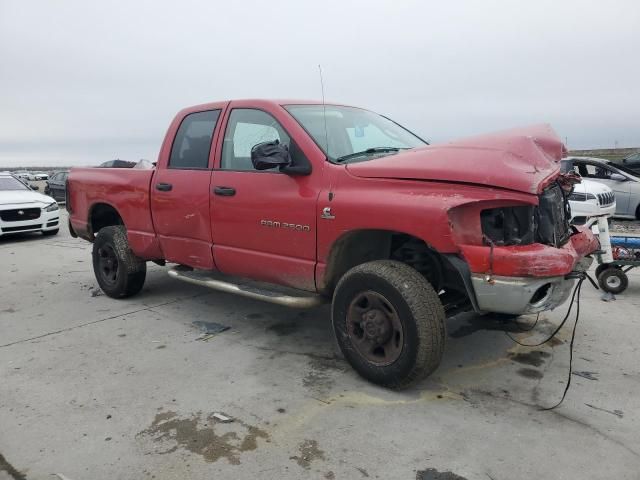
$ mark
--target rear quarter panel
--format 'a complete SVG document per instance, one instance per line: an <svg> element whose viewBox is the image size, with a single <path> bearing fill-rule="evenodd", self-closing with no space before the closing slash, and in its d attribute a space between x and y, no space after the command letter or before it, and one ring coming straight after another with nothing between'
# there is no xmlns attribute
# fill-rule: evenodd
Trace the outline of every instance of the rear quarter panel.
<svg viewBox="0 0 640 480"><path fill-rule="evenodd" d="M71 209L70 220L73 230L81 237L91 241L95 233L92 229L90 220L92 211L97 205L104 204L111 206L118 212L126 227L131 248L136 255L148 259L162 258L151 218L149 189L155 170L121 168L73 168L68 176L69 201Z"/></svg>

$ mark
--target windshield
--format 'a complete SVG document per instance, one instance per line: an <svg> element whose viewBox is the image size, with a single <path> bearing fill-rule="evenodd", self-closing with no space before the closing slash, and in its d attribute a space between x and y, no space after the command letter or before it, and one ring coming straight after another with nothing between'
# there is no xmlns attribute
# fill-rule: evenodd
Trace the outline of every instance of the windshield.
<svg viewBox="0 0 640 480"><path fill-rule="evenodd" d="M627 174L634 177L638 177L638 173L623 166L622 165L611 162L606 162L609 166Z"/></svg>
<svg viewBox="0 0 640 480"><path fill-rule="evenodd" d="M383 155L391 155L401 150L425 146L427 143L396 123L382 116L366 110L352 107L329 105L289 105L284 107L311 136L327 156L330 161L348 163L363 161Z"/></svg>
<svg viewBox="0 0 640 480"><path fill-rule="evenodd" d="M0 191L19 190L24 190L29 188L21 182L13 177L0 177Z"/></svg>

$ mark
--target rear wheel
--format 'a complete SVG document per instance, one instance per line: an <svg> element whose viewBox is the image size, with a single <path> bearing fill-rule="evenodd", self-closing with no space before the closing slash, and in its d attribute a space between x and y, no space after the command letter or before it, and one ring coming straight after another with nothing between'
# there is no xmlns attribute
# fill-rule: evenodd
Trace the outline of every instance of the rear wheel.
<svg viewBox="0 0 640 480"><path fill-rule="evenodd" d="M95 240L92 253L94 273L101 288L108 296L115 298L122 298L131 296L139 292L143 287L146 275L146 263L134 255L129 247L125 227L120 225L101 228Z"/></svg>
<svg viewBox="0 0 640 480"><path fill-rule="evenodd" d="M357 266L347 272L337 285L333 300L332 315L333 328L341 351L352 366L361 376L374 383L391 388L402 388L429 375L437 368L443 355L445 340L445 315L443 307L435 291L422 275L412 268L400 262L386 260L370 262Z"/></svg>
<svg viewBox="0 0 640 480"><path fill-rule="evenodd" d="M621 293L627 289L628 285L628 276L620 268L614 267L610 267L601 272L601 273L598 277L598 282L601 288L606 292L617 294Z"/></svg>

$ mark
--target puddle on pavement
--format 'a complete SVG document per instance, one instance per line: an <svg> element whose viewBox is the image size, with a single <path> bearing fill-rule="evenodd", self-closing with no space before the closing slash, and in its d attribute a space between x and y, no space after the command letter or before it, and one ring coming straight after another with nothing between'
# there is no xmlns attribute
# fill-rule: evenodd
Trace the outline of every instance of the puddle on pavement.
<svg viewBox="0 0 640 480"><path fill-rule="evenodd" d="M304 387L320 394L325 394L331 390L335 383L335 375L346 371L347 367L346 363L336 359L326 359L314 358L309 363L309 369L302 381Z"/></svg>
<svg viewBox="0 0 640 480"><path fill-rule="evenodd" d="M545 359L551 357L550 353L536 350L536 351L525 352L515 353L510 354L509 358L513 361L519 363L532 366L539 367L545 363Z"/></svg>
<svg viewBox="0 0 640 480"><path fill-rule="evenodd" d="M425 469L427 470L418 471L416 475L416 480L467 480L466 478L453 473L449 471L445 471L441 472L435 469Z"/></svg>
<svg viewBox="0 0 640 480"><path fill-rule="evenodd" d="M318 460L325 460L325 452L318 448L318 441L306 439L298 447L299 455L290 457L291 460L295 460L298 465L306 469L309 469L312 462Z"/></svg>
<svg viewBox="0 0 640 480"><path fill-rule="evenodd" d="M522 368L517 371L518 374L523 377L530 379L539 379L543 378L544 374L540 371L532 368Z"/></svg>
<svg viewBox="0 0 640 480"><path fill-rule="evenodd" d="M0 473L5 472L10 479L15 480L27 480L26 475L16 469L13 465L8 462L2 454L0 454ZM4 478L4 475L0 475L0 478Z"/></svg>
<svg viewBox="0 0 640 480"><path fill-rule="evenodd" d="M528 317L519 317L515 319L506 319L499 317L488 315L483 316L475 315L467 315L466 322L460 325L448 335L452 338L460 338L468 336L480 331L494 331L514 333L525 333L533 326L536 320ZM536 324L536 329L540 329L540 327L549 327L553 325L545 318L540 318Z"/></svg>
<svg viewBox="0 0 640 480"><path fill-rule="evenodd" d="M268 326L267 330L274 333L279 336L288 336L293 334L299 331L303 326L299 320L288 320L290 321L281 322Z"/></svg>
<svg viewBox="0 0 640 480"><path fill-rule="evenodd" d="M257 450L259 437L269 443L270 437L266 431L236 419L233 423L222 424L216 422L212 415L203 418L202 414L198 413L184 418L179 417L174 411L158 412L150 427L139 433L137 437L146 437L156 443L160 443L169 447L163 451L154 451L154 453L166 454L174 452L180 448L202 456L206 462L215 462L223 458L233 465L240 465L240 453Z"/></svg>

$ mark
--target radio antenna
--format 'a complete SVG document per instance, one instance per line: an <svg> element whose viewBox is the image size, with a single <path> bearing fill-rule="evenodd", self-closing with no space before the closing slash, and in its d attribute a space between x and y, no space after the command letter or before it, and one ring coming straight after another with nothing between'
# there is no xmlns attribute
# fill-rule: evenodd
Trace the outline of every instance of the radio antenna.
<svg viewBox="0 0 640 480"><path fill-rule="evenodd" d="M325 98L324 85L321 65L318 64L319 73L321 88L322 97L323 115L325 135L326 147L326 155L329 156L329 145L328 134L326 114L326 107Z"/></svg>

